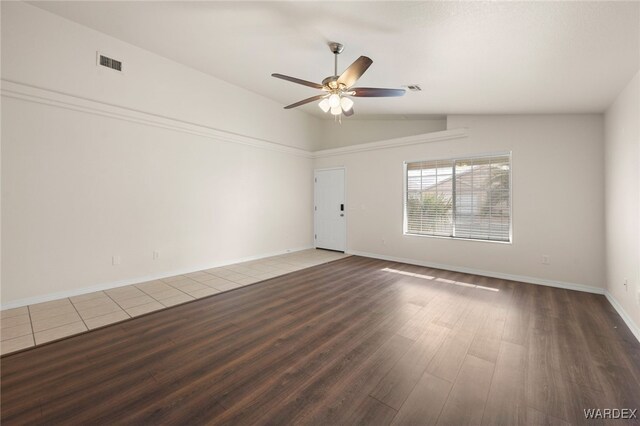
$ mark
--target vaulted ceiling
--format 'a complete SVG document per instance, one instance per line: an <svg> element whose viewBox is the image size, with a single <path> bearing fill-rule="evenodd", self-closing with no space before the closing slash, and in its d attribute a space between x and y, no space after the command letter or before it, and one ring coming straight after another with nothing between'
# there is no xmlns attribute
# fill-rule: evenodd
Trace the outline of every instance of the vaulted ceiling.
<svg viewBox="0 0 640 426"><path fill-rule="evenodd" d="M551 113L602 112L637 71L640 63L640 4L635 2L265 2L152 2L46 1L31 3L39 7L275 100L285 105L316 94L314 89L271 78L270 73L277 72L317 82L333 73L333 57L326 45L327 41L339 41L347 46L339 59L339 70L345 68L360 55L369 56L375 62L358 83L363 86L393 87L419 83L422 92L410 92L402 98L356 99L357 115L480 113ZM301 108L313 114L323 115L314 103Z"/></svg>

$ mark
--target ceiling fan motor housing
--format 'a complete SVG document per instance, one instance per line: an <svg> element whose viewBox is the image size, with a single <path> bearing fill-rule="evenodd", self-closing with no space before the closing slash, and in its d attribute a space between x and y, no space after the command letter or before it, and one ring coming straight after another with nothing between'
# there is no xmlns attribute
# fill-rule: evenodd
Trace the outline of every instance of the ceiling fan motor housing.
<svg viewBox="0 0 640 426"><path fill-rule="evenodd" d="M334 75L327 77L319 84L297 78L275 73L271 76L321 90L325 92L284 107L290 109L312 102L320 100L318 106L325 112L330 112L336 116L343 114L347 116L353 115L353 101L348 97L352 96L363 97L378 97L401 96L405 93L405 89L363 88L353 88L355 83L369 67L373 61L365 56L361 56L355 61L338 77L337 64L338 55L345 49L342 44L335 42L329 42L328 46L334 55Z"/></svg>
<svg viewBox="0 0 640 426"><path fill-rule="evenodd" d="M322 81L322 85L332 91L341 90L345 90L346 86L345 85L338 82L338 80L339 76L329 76Z"/></svg>
<svg viewBox="0 0 640 426"><path fill-rule="evenodd" d="M337 55L338 54L342 53L342 52L344 49L344 45L340 43L335 42L331 42L327 45L329 45L331 52Z"/></svg>

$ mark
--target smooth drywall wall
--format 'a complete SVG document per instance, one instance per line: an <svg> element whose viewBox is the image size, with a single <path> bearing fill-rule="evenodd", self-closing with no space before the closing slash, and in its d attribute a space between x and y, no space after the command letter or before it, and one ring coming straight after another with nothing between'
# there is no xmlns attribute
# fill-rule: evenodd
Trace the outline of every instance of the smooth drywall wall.
<svg viewBox="0 0 640 426"><path fill-rule="evenodd" d="M467 128L469 137L338 155L323 156L321 151L315 163L316 168L345 166L347 175L347 242L349 251L379 255L471 270L476 270L555 283L604 288L604 273L603 117L599 115L555 115L551 116L451 116L447 117L449 129ZM403 162L498 152L512 151L513 217L513 244L409 236L403 236ZM542 255L550 256L550 265L542 265Z"/></svg>
<svg viewBox="0 0 640 426"><path fill-rule="evenodd" d="M330 120L322 120L321 125L321 132L317 142L316 149L329 149L395 138L411 136L444 130L448 127L446 118L402 119L361 119L355 115L350 118L342 118L341 122ZM378 102L385 102L381 98Z"/></svg>
<svg viewBox="0 0 640 426"><path fill-rule="evenodd" d="M606 219L607 279L607 288L610 294L622 307L626 313L635 323L636 327L640 327L640 123L640 71L621 93L607 111L605 117L606 141L605 145Z"/></svg>
<svg viewBox="0 0 640 426"><path fill-rule="evenodd" d="M312 246L312 161L303 149L281 148L281 144L305 149L311 146L309 125L316 119L294 112L284 112L279 104L22 3L2 3L2 284L2 305L115 283L192 270L254 256L259 256ZM95 67L95 52L101 50L124 60L124 75ZM235 143L236 133L246 134L251 144ZM112 265L114 256L120 259L120 264Z"/></svg>
<svg viewBox="0 0 640 426"><path fill-rule="evenodd" d="M2 101L2 302L7 303L22 299L129 279L200 268L237 259L311 246L311 160L294 155L227 142L122 120L4 97ZM112 265L112 256L119 256L122 264ZM159 259L153 260L153 251L159 252Z"/></svg>
<svg viewBox="0 0 640 426"><path fill-rule="evenodd" d="M252 137L306 149L312 149L320 121L302 112L285 110L277 102L185 66L22 2L1 2L2 14L2 79L31 85L127 108L133 111L141 111ZM123 69L121 73L96 65L96 52L123 61ZM202 53L215 55L215 51Z"/></svg>

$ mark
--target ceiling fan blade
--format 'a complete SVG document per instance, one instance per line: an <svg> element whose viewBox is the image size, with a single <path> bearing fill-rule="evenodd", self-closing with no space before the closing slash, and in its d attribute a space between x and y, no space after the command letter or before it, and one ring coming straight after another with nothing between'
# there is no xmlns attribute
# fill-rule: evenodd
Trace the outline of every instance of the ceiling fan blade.
<svg viewBox="0 0 640 426"><path fill-rule="evenodd" d="M323 87L321 84L315 83L297 78L284 75L283 74L273 73L272 76L273 77L281 79L299 84L318 89L322 89Z"/></svg>
<svg viewBox="0 0 640 426"><path fill-rule="evenodd" d="M349 89L354 93L349 96L357 97L393 97L402 96L407 92L403 89L374 88L361 87L363 88L355 88Z"/></svg>
<svg viewBox="0 0 640 426"><path fill-rule="evenodd" d="M322 95L318 95L302 100L290 105L284 107L284 109L290 109L309 103L323 98L328 95L324 94L320 94Z"/></svg>
<svg viewBox="0 0 640 426"><path fill-rule="evenodd" d="M346 111L343 110L343 114L347 117L349 117L353 115L354 114L354 110L353 107L348 110Z"/></svg>
<svg viewBox="0 0 640 426"><path fill-rule="evenodd" d="M357 60L352 63L340 76L338 79L338 83L344 84L348 88L352 86L364 73L370 66L373 61L369 58L365 56L360 56Z"/></svg>

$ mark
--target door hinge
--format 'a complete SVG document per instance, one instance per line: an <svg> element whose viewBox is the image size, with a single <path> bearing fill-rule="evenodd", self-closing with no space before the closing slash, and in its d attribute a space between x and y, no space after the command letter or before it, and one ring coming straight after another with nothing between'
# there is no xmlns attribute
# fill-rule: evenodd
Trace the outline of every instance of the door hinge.
<svg viewBox="0 0 640 426"><path fill-rule="evenodd" d="M317 206L314 206L314 210L317 211Z"/></svg>
<svg viewBox="0 0 640 426"><path fill-rule="evenodd" d="M314 178L314 182L317 183L317 178Z"/></svg>
<svg viewBox="0 0 640 426"><path fill-rule="evenodd" d="M314 239L317 239L317 234L315 234L314 237Z"/></svg>

